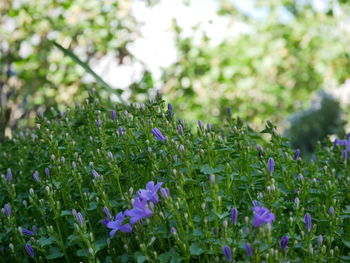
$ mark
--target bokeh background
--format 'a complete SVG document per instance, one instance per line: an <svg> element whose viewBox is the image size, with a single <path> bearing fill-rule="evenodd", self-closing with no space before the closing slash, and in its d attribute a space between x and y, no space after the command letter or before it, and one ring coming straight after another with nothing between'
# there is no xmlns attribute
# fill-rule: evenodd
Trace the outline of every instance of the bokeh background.
<svg viewBox="0 0 350 263"><path fill-rule="evenodd" d="M262 129L267 119L276 124L280 133L289 137L293 146L309 152L314 151L316 143L329 135L344 136L350 114L350 1L344 0L150 0L1 0L0 6L0 140L11 135L14 129L33 126L37 111L46 111L52 108L62 112L74 103L83 101L94 87L104 105L110 107L119 101L119 97L100 86L77 64L53 45L52 40L70 50L86 63L129 103L142 102L151 98L159 89L167 101L172 103L177 116L194 123L198 120L218 125L227 115L226 108L231 107L233 116L239 116L255 128Z"/></svg>

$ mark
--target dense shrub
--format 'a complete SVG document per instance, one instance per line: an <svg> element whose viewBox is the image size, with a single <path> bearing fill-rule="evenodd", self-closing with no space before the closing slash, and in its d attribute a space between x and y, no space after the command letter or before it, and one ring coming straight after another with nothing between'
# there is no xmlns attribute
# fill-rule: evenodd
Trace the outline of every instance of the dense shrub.
<svg viewBox="0 0 350 263"><path fill-rule="evenodd" d="M294 114L291 119L290 128L285 133L289 139L292 146L296 148L300 148L304 152L311 154L315 149L318 141L322 142L330 135L334 134L341 135L345 134L344 128L345 124L343 113L340 105L338 101L330 95L326 93L321 93L314 99L310 108L300 113Z"/></svg>
<svg viewBox="0 0 350 263"><path fill-rule="evenodd" d="M164 110L164 102L160 99L137 107L117 105L113 111L104 108L91 96L86 103L64 113L50 111L37 117L37 130L21 132L12 139L4 142L0 147L0 168L2 173L0 203L3 208L0 219L0 259L4 262L45 262L51 260L55 262L221 262L233 260L237 262L337 262L349 260L350 232L349 220L350 214L350 181L346 158L348 141L339 141L317 150L315 160L305 163L297 153L290 149L286 140L275 133L273 125L268 123L262 133L256 132L237 119L228 116L219 128L198 122L198 129L193 132L185 122L176 119L176 110L169 105L168 110Z"/></svg>

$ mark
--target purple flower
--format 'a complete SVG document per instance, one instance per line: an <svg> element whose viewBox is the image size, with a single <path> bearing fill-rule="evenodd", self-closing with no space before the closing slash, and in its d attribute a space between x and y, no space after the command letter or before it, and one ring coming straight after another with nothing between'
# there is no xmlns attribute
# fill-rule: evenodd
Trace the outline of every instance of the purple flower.
<svg viewBox="0 0 350 263"><path fill-rule="evenodd" d="M323 241L323 237L324 236L320 235L318 237L318 244L321 248Z"/></svg>
<svg viewBox="0 0 350 263"><path fill-rule="evenodd" d="M197 124L198 122L198 126L201 130L203 128L203 124L201 120L198 120Z"/></svg>
<svg viewBox="0 0 350 263"><path fill-rule="evenodd" d="M173 117L174 113L173 111L173 107L172 104L169 103L168 106L169 116L172 117Z"/></svg>
<svg viewBox="0 0 350 263"><path fill-rule="evenodd" d="M76 219L81 226L83 225L83 217L81 213L79 211L76 215Z"/></svg>
<svg viewBox="0 0 350 263"><path fill-rule="evenodd" d="M274 160L271 156L268 160L268 168L270 172L271 176L274 170Z"/></svg>
<svg viewBox="0 0 350 263"><path fill-rule="evenodd" d="M45 168L45 170L44 171L46 176L50 176L50 173L49 168Z"/></svg>
<svg viewBox="0 0 350 263"><path fill-rule="evenodd" d="M250 257L252 256L252 249L250 244L248 243L246 243L245 248L247 256Z"/></svg>
<svg viewBox="0 0 350 263"><path fill-rule="evenodd" d="M75 218L77 215L76 209L72 209L72 214Z"/></svg>
<svg viewBox="0 0 350 263"><path fill-rule="evenodd" d="M138 196L142 199L148 201L152 201L155 205L159 201L157 192L163 183L157 183L155 186L154 181L147 182L146 189L142 189L138 191Z"/></svg>
<svg viewBox="0 0 350 263"><path fill-rule="evenodd" d="M253 203L254 207L259 206L259 204L257 200L253 200Z"/></svg>
<svg viewBox="0 0 350 263"><path fill-rule="evenodd" d="M166 139L162 134L158 128L154 128L153 127L152 132L157 139L161 141L165 141Z"/></svg>
<svg viewBox="0 0 350 263"><path fill-rule="evenodd" d="M342 149L342 156L345 162L347 160L348 156L348 152L345 148L343 151Z"/></svg>
<svg viewBox="0 0 350 263"><path fill-rule="evenodd" d="M209 177L210 183L214 184L215 182L215 175L213 174L212 173Z"/></svg>
<svg viewBox="0 0 350 263"><path fill-rule="evenodd" d="M212 127L211 124L208 123L207 126L207 131L210 131Z"/></svg>
<svg viewBox="0 0 350 263"><path fill-rule="evenodd" d="M103 225L107 226L108 223L112 221L108 218L105 218L102 222Z"/></svg>
<svg viewBox="0 0 350 263"><path fill-rule="evenodd" d="M294 203L298 206L300 204L300 200L297 196L294 200Z"/></svg>
<svg viewBox="0 0 350 263"><path fill-rule="evenodd" d="M171 227L170 232L174 235L178 234L177 233L177 231L175 227Z"/></svg>
<svg viewBox="0 0 350 263"><path fill-rule="evenodd" d="M25 246L25 249L30 257L34 257L35 255L34 251L30 244L27 243Z"/></svg>
<svg viewBox="0 0 350 263"><path fill-rule="evenodd" d="M124 128L120 127L118 129L118 134L121 135L123 134L123 129Z"/></svg>
<svg viewBox="0 0 350 263"><path fill-rule="evenodd" d="M254 213L253 224L254 227L258 227L262 224L264 223L268 223L271 224L275 219L275 215L268 209L263 207L255 206L253 209Z"/></svg>
<svg viewBox="0 0 350 263"><path fill-rule="evenodd" d="M232 262L232 254L231 250L228 246L224 246L223 248L223 252L228 262Z"/></svg>
<svg viewBox="0 0 350 263"><path fill-rule="evenodd" d="M116 120L117 119L117 115L115 110L112 110L111 113L112 120Z"/></svg>
<svg viewBox="0 0 350 263"><path fill-rule="evenodd" d="M183 134L183 127L180 123L178 126L178 134Z"/></svg>
<svg viewBox="0 0 350 263"><path fill-rule="evenodd" d="M333 207L331 206L328 211L330 215L334 215L335 213L335 211Z"/></svg>
<svg viewBox="0 0 350 263"><path fill-rule="evenodd" d="M309 232L311 231L312 223L311 215L308 213L306 213L304 217L304 220L306 228L308 231Z"/></svg>
<svg viewBox="0 0 350 263"><path fill-rule="evenodd" d="M100 128L101 128L102 122L101 120L97 120L96 123L97 127Z"/></svg>
<svg viewBox="0 0 350 263"><path fill-rule="evenodd" d="M287 248L288 240L289 240L287 236L282 236L280 243L280 246L282 250L285 250L286 246Z"/></svg>
<svg viewBox="0 0 350 263"><path fill-rule="evenodd" d="M92 170L92 174L95 180L96 179L97 179L101 176L94 170Z"/></svg>
<svg viewBox="0 0 350 263"><path fill-rule="evenodd" d="M336 139L334 142L334 146L338 145L343 146L345 146L347 144L347 140L342 140Z"/></svg>
<svg viewBox="0 0 350 263"><path fill-rule="evenodd" d="M40 180L38 171L35 171L33 175L34 180L37 182L41 181Z"/></svg>
<svg viewBox="0 0 350 263"><path fill-rule="evenodd" d="M108 151L110 152L107 153L108 159L112 160L113 159L113 155L112 152Z"/></svg>
<svg viewBox="0 0 350 263"><path fill-rule="evenodd" d="M302 181L304 180L304 176L300 173L298 174L298 178L301 182Z"/></svg>
<svg viewBox="0 0 350 263"><path fill-rule="evenodd" d="M105 214L107 218L112 218L112 217L108 208L108 207L105 206L103 209Z"/></svg>
<svg viewBox="0 0 350 263"><path fill-rule="evenodd" d="M113 230L110 233L110 237L112 238L118 230L124 232L131 232L132 230L132 228L130 224L125 224L123 225L122 223L125 217L124 213L123 212L119 212L116 216L114 221L111 221L107 223L107 227Z"/></svg>
<svg viewBox="0 0 350 263"><path fill-rule="evenodd" d="M238 211L237 208L232 208L231 213L231 219L232 223L236 224L237 222L238 215Z"/></svg>
<svg viewBox="0 0 350 263"><path fill-rule="evenodd" d="M163 198L170 198L170 192L168 188L166 187L164 188L160 188L160 192Z"/></svg>
<svg viewBox="0 0 350 263"><path fill-rule="evenodd" d="M7 178L8 182L11 182L12 180L12 172L10 168L8 168L7 171Z"/></svg>
<svg viewBox="0 0 350 263"><path fill-rule="evenodd" d="M72 161L72 165L71 163L72 167L72 169L76 169L76 162L74 161Z"/></svg>
<svg viewBox="0 0 350 263"><path fill-rule="evenodd" d="M132 224L134 224L141 219L149 217L153 215L153 213L147 206L147 202L145 199L137 198L136 198L133 203L133 209L125 211L124 215L129 216L131 217L130 222Z"/></svg>
<svg viewBox="0 0 350 263"><path fill-rule="evenodd" d="M32 227L32 230L35 236L37 233L38 229L34 224Z"/></svg>
<svg viewBox="0 0 350 263"><path fill-rule="evenodd" d="M35 234L31 231L27 229L23 228L22 229L22 233L27 236L31 236Z"/></svg>
<svg viewBox="0 0 350 263"><path fill-rule="evenodd" d="M293 159L294 160L298 160L300 157L300 149L297 149L294 154Z"/></svg>
<svg viewBox="0 0 350 263"><path fill-rule="evenodd" d="M229 107L227 107L226 110L229 117L231 117L232 113L231 108Z"/></svg>
<svg viewBox="0 0 350 263"><path fill-rule="evenodd" d="M10 217L11 213L11 208L10 203L9 205L8 203L4 205L4 212L7 217Z"/></svg>

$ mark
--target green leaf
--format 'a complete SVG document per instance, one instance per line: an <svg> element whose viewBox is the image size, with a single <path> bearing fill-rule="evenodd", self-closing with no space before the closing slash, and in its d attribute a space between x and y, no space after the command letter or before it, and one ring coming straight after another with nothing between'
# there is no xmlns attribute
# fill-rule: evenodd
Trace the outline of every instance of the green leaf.
<svg viewBox="0 0 350 263"><path fill-rule="evenodd" d="M340 258L345 261L348 262L350 262L350 256L341 256Z"/></svg>
<svg viewBox="0 0 350 263"><path fill-rule="evenodd" d="M70 215L68 216L72 215L72 212L68 210L61 211L61 214L59 215L64 216Z"/></svg>
<svg viewBox="0 0 350 263"><path fill-rule="evenodd" d="M97 209L97 202L93 202L95 201L91 202L90 201L89 207L87 209L88 211L92 211Z"/></svg>
<svg viewBox="0 0 350 263"><path fill-rule="evenodd" d="M127 263L129 260L129 255L126 253L124 253L120 258L120 262L123 263Z"/></svg>
<svg viewBox="0 0 350 263"><path fill-rule="evenodd" d="M41 247L44 247L53 243L56 241L55 237L51 237L47 238L45 237L40 238L37 242Z"/></svg>
<svg viewBox="0 0 350 263"><path fill-rule="evenodd" d="M63 257L64 255L60 250L59 248L55 247L51 247L49 250L49 256L48 254L47 259L54 259Z"/></svg>
<svg viewBox="0 0 350 263"><path fill-rule="evenodd" d="M342 240L342 241L346 247L350 248L350 241Z"/></svg>
<svg viewBox="0 0 350 263"><path fill-rule="evenodd" d="M77 256L82 257L89 257L87 249L81 249L77 251L76 254Z"/></svg>
<svg viewBox="0 0 350 263"><path fill-rule="evenodd" d="M210 165L206 164L204 166L203 164L200 171L205 174L210 174L214 173L214 170Z"/></svg>
<svg viewBox="0 0 350 263"><path fill-rule="evenodd" d="M120 100L120 101L124 103L124 101L121 96L120 94L121 90L111 88L105 81L92 70L88 64L83 62L71 51L65 48L59 44L55 42L53 42L53 46L54 45L64 53L65 55L70 57L75 63L79 65L88 73L93 76L97 83L103 87L106 90L111 93L113 93L117 95Z"/></svg>
<svg viewBox="0 0 350 263"><path fill-rule="evenodd" d="M180 260L179 255L176 251L175 248L171 248L169 251L160 255L159 254L159 259L160 263L169 263L167 262L173 263L177 263L181 262L181 258Z"/></svg>
<svg viewBox="0 0 350 263"><path fill-rule="evenodd" d="M197 256L201 255L204 251L200 246L198 243L193 243L192 245L191 243L190 250L191 255L193 255Z"/></svg>
<svg viewBox="0 0 350 263"><path fill-rule="evenodd" d="M147 260L146 256L145 256L139 251L138 251L134 253L134 255L136 259L137 263L142 263L146 261Z"/></svg>
<svg viewBox="0 0 350 263"><path fill-rule="evenodd" d="M61 184L62 183L55 180L52 180L52 182L57 189L59 189Z"/></svg>
<svg viewBox="0 0 350 263"><path fill-rule="evenodd" d="M203 232L199 229L198 228L193 231L193 236L199 237L203 237L204 236Z"/></svg>
<svg viewBox="0 0 350 263"><path fill-rule="evenodd" d="M106 247L107 243L106 242L106 238L103 238L99 240L95 242L94 241L95 249L95 253L96 253L105 247Z"/></svg>
<svg viewBox="0 0 350 263"><path fill-rule="evenodd" d="M225 169L224 165L221 164L214 168L207 164L201 166L201 170L200 171L205 174L212 174L221 172Z"/></svg>

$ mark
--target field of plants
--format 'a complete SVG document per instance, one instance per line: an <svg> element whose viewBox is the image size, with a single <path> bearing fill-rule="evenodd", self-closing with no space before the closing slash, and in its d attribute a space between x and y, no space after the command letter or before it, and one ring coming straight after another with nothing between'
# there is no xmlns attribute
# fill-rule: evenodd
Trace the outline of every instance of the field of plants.
<svg viewBox="0 0 350 263"><path fill-rule="evenodd" d="M350 137L319 144L312 160L304 160L301 150L290 148L286 139L276 134L276 127L268 121L263 131L253 130L227 108L226 116L216 126L199 121L195 130L186 122L178 118L177 109L158 96L155 100L143 104L125 105L118 104L109 109L101 105L92 92L85 102L63 112L52 109L37 114L35 129L19 131L0 145L0 171L1 175L0 204L2 211L0 218L0 262L172 262L350 262L350 174L348 160Z"/></svg>

